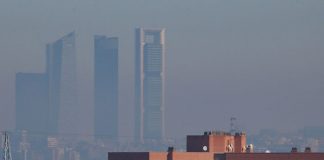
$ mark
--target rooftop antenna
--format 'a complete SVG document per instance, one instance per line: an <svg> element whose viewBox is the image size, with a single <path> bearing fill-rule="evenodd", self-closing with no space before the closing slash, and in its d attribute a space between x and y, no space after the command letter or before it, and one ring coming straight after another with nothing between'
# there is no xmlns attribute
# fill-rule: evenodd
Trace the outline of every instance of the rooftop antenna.
<svg viewBox="0 0 324 160"><path fill-rule="evenodd" d="M237 119L236 117L231 117L230 120L230 132L233 136L237 131L237 126L236 124L237 122L236 123Z"/></svg>
<svg viewBox="0 0 324 160"><path fill-rule="evenodd" d="M3 160L12 160L10 145L9 133L8 132L4 132L4 134L2 138L3 138Z"/></svg>

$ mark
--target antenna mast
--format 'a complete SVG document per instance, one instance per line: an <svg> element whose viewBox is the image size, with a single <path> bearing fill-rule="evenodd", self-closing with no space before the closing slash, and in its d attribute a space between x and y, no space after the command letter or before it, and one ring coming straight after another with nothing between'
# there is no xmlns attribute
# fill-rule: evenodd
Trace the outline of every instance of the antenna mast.
<svg viewBox="0 0 324 160"><path fill-rule="evenodd" d="M12 160L10 145L9 135L8 132L4 132L3 139L3 160Z"/></svg>
<svg viewBox="0 0 324 160"><path fill-rule="evenodd" d="M235 117L231 117L230 120L230 132L233 136L237 131L237 127L236 122L237 118Z"/></svg>

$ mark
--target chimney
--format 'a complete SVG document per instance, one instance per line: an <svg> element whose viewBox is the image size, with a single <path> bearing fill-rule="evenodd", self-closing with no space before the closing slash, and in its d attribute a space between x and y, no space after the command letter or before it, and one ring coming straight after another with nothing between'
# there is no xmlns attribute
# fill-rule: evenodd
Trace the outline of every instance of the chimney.
<svg viewBox="0 0 324 160"><path fill-rule="evenodd" d="M235 133L234 138L234 152L237 153L242 153L246 152L246 134L242 132L240 133Z"/></svg>
<svg viewBox="0 0 324 160"><path fill-rule="evenodd" d="M254 152L254 148L253 144L249 144L251 145L247 145L246 150L247 153L253 153Z"/></svg>
<svg viewBox="0 0 324 160"><path fill-rule="evenodd" d="M168 152L167 156L167 160L173 160L173 157L174 147L168 147L167 153Z"/></svg>
<svg viewBox="0 0 324 160"><path fill-rule="evenodd" d="M297 147L293 147L291 150L291 153L297 153L298 151Z"/></svg>
<svg viewBox="0 0 324 160"><path fill-rule="evenodd" d="M174 147L168 147L168 151L167 149L168 153L169 153L174 151Z"/></svg>
<svg viewBox="0 0 324 160"><path fill-rule="evenodd" d="M306 147L304 152L307 153L311 153L311 148L310 147Z"/></svg>

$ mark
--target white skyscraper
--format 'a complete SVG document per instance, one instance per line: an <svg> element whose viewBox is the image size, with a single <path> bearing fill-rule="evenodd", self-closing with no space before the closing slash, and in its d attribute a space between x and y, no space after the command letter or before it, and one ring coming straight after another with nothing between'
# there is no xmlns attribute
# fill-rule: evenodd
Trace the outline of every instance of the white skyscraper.
<svg viewBox="0 0 324 160"><path fill-rule="evenodd" d="M150 29L138 28L135 32L135 93L135 139L138 141L148 140L152 139L157 140L163 140L165 132L164 109L164 103L165 59L165 29Z"/></svg>

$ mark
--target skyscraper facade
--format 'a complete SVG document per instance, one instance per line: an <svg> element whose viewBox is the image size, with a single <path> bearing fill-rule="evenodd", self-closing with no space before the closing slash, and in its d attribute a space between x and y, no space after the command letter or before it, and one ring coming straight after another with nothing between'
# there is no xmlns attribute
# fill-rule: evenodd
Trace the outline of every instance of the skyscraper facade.
<svg viewBox="0 0 324 160"><path fill-rule="evenodd" d="M47 45L47 71L49 82L49 106L50 112L49 119L49 124L52 133L75 133L77 129L77 125L79 120L77 115L78 108L77 104L76 77L76 61L75 38L75 33L73 32L52 43Z"/></svg>
<svg viewBox="0 0 324 160"><path fill-rule="evenodd" d="M165 128L164 121L164 90L165 70L164 66L165 60L165 29L151 29L137 28L135 32L135 113L135 139L141 141L153 139L158 140L162 140L164 137Z"/></svg>
<svg viewBox="0 0 324 160"><path fill-rule="evenodd" d="M95 113L94 126L95 134L97 138L112 139L116 139L118 136L118 38L114 37L99 36L95 36L94 40L95 58L95 99Z"/></svg>
<svg viewBox="0 0 324 160"><path fill-rule="evenodd" d="M48 83L46 74L42 73L17 73L16 76L16 129L21 131L22 130L27 130L33 133L48 133L48 118L49 114L48 101Z"/></svg>

